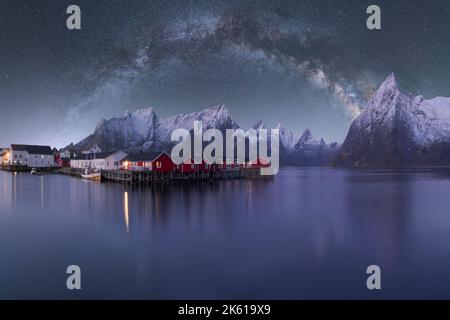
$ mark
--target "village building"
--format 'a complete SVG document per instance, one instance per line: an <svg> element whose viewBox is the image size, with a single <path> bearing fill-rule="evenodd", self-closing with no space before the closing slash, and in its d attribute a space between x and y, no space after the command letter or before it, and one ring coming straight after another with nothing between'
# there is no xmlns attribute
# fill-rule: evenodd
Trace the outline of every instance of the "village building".
<svg viewBox="0 0 450 320"><path fill-rule="evenodd" d="M71 151L69 150L60 150L60 158L71 159L69 158L74 157L77 155L73 155Z"/></svg>
<svg viewBox="0 0 450 320"><path fill-rule="evenodd" d="M93 145L93 146L86 150L81 151L81 154L98 154L103 152L102 148L98 145Z"/></svg>
<svg viewBox="0 0 450 320"><path fill-rule="evenodd" d="M191 157L187 157L183 162L183 163L176 165L176 171L183 173L209 173L217 171L219 167L219 165L215 164L210 164L208 163L204 160L202 160L202 163L195 163L194 159Z"/></svg>
<svg viewBox="0 0 450 320"><path fill-rule="evenodd" d="M81 150L66 149L64 150L60 150L59 155L60 153L60 157L64 159L68 159L76 157L82 154L83 154Z"/></svg>
<svg viewBox="0 0 450 320"><path fill-rule="evenodd" d="M57 167L62 168L70 167L70 157L61 157L62 153L56 153L55 156L55 162Z"/></svg>
<svg viewBox="0 0 450 320"><path fill-rule="evenodd" d="M183 163L176 165L176 170L182 173L192 173L196 172L198 167L197 166L195 163L194 159L191 157L187 157L183 162Z"/></svg>
<svg viewBox="0 0 450 320"><path fill-rule="evenodd" d="M10 148L9 153L8 164L11 165L26 166L32 168L49 168L55 166L55 158L52 149L48 146L30 145L26 145L12 144Z"/></svg>
<svg viewBox="0 0 450 320"><path fill-rule="evenodd" d="M70 159L70 167L72 168L83 169L87 168L101 170L119 170L121 167L123 159L128 156L125 152L120 150L121 151L100 153L84 154L79 155Z"/></svg>
<svg viewBox="0 0 450 320"><path fill-rule="evenodd" d="M165 152L153 152L149 153L141 153L131 154L126 157L122 162L123 169L133 171L149 171L165 173L170 172L174 170L176 166L169 155Z"/></svg>

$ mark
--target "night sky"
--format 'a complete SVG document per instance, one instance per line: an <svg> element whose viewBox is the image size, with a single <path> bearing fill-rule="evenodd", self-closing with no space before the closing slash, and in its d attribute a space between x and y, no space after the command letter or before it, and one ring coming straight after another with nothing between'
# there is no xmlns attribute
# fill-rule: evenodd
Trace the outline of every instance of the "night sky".
<svg viewBox="0 0 450 320"><path fill-rule="evenodd" d="M329 141L343 141L351 122L378 85L390 72L394 72L402 89L429 97L450 95L450 2L446 0L421 1L305 0L254 1L86 0L1 0L0 8L0 147L13 143L48 144L59 147L78 141L93 131L99 120L150 106L154 107L159 116L198 111L212 105L226 104L237 122L244 127L250 126L261 118L270 128L280 123L297 132L310 127L315 135ZM377 3L382 9L382 31L371 31L366 28L366 7ZM72 32L66 28L66 8L72 4L80 5L82 12L82 30Z"/></svg>

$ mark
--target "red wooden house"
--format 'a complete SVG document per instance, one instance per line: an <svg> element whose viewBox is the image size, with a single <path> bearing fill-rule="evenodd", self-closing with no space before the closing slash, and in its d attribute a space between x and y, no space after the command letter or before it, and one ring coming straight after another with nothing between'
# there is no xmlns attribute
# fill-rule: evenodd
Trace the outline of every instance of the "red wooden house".
<svg viewBox="0 0 450 320"><path fill-rule="evenodd" d="M129 154L122 162L122 166L125 170L138 171L151 171L155 172L166 173L171 172L175 170L176 166L169 155L165 152L153 152L151 153L145 153Z"/></svg>
<svg viewBox="0 0 450 320"><path fill-rule="evenodd" d="M203 160L201 164L198 164L198 168L199 172L208 173L216 172L218 167L216 164L211 164Z"/></svg>
<svg viewBox="0 0 450 320"><path fill-rule="evenodd" d="M171 157L166 152L162 152L159 156L154 159L153 161L154 167L153 165L152 171L158 172L165 173L171 172L175 170L176 166Z"/></svg>
<svg viewBox="0 0 450 320"><path fill-rule="evenodd" d="M219 167L223 170L232 169L244 168L245 166L245 162L242 162L240 161L236 158L232 159L224 159L222 163L221 163Z"/></svg>
<svg viewBox="0 0 450 320"><path fill-rule="evenodd" d="M177 167L177 170L182 173L192 173L197 172L197 166L194 162L194 159L191 157L189 157L185 159L181 165L180 163Z"/></svg>
<svg viewBox="0 0 450 320"><path fill-rule="evenodd" d="M177 171L181 172L182 173L210 173L218 171L218 165L214 164L210 164L208 163L204 160L203 159L201 164L196 163L192 157L188 157L187 159L183 161L183 163L177 166Z"/></svg>
<svg viewBox="0 0 450 320"><path fill-rule="evenodd" d="M55 153L54 158L54 160L57 166L61 168L71 167L70 166L70 159L68 158L61 157L61 154L59 153Z"/></svg>

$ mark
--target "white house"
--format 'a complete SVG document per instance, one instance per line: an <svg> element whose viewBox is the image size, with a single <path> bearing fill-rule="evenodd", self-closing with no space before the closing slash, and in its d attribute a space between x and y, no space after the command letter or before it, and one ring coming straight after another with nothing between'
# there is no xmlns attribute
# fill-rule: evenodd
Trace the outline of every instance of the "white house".
<svg viewBox="0 0 450 320"><path fill-rule="evenodd" d="M94 145L87 150L83 150L81 153L85 155L86 154L98 154L103 152L103 151L100 147L99 145Z"/></svg>
<svg viewBox="0 0 450 320"><path fill-rule="evenodd" d="M36 168L55 167L55 161L54 154L52 150L49 146L25 145L12 144L9 151L9 157L8 161L10 165L16 165L27 166L31 168Z"/></svg>
<svg viewBox="0 0 450 320"><path fill-rule="evenodd" d="M116 152L101 153L83 154L78 156L70 159L70 168L88 168L102 170L117 170L121 168L121 161L128 155L121 150Z"/></svg>

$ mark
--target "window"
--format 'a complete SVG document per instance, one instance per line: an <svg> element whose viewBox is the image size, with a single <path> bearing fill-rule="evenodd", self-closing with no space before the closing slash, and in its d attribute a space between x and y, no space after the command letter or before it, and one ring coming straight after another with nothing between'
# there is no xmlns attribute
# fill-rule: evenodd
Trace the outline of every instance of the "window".
<svg viewBox="0 0 450 320"><path fill-rule="evenodd" d="M156 162L156 167L158 168L162 168L162 163L159 161Z"/></svg>

